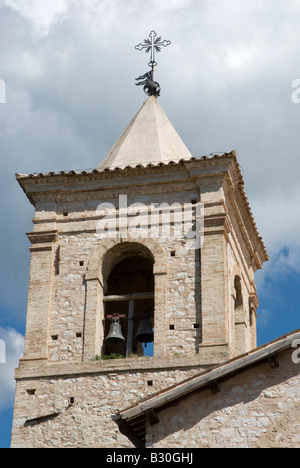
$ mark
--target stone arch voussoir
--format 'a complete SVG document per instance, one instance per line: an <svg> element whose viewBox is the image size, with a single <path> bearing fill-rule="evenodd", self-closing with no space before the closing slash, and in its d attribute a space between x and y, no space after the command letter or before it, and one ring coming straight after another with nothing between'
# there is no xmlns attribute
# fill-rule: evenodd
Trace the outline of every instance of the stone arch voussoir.
<svg viewBox="0 0 300 468"><path fill-rule="evenodd" d="M90 259L87 270L86 277L87 280L98 279L104 286L107 276L115 265L121 258L125 258L131 254L132 255L134 251L138 254L152 260L154 264L154 274L167 274L167 263L165 250L163 248L155 239L136 239L128 237L126 240L122 239L104 239L100 244L95 247Z"/></svg>

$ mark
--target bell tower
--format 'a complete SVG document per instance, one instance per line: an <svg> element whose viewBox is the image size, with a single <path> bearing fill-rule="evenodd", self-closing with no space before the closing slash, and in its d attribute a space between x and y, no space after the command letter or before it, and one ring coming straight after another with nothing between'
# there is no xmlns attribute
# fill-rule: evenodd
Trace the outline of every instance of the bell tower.
<svg viewBox="0 0 300 468"><path fill-rule="evenodd" d="M166 116L154 95L150 95L98 168L92 171L75 171L44 174L17 174L17 180L35 209L32 232L28 236L31 246L31 262L24 357L20 361L16 374L16 387L12 447L143 447L145 442L145 428L142 424L137 437L119 428L114 421L114 414L164 389L256 347L256 310L258 306L254 274L268 258L263 242L258 233L245 193L243 180L235 152L199 158L193 157Z"/></svg>

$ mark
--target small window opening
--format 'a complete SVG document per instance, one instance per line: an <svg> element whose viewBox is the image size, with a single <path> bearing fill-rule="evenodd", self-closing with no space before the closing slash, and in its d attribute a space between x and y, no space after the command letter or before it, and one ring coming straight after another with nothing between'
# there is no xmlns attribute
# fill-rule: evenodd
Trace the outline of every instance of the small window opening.
<svg viewBox="0 0 300 468"><path fill-rule="evenodd" d="M169 330L174 330L175 329L175 325L174 324L170 324L169 326Z"/></svg>
<svg viewBox="0 0 300 468"><path fill-rule="evenodd" d="M249 301L249 323L251 327L253 324L253 319L254 309L252 305L250 298Z"/></svg>
<svg viewBox="0 0 300 468"><path fill-rule="evenodd" d="M57 250L56 248L55 257L54 265L55 269L55 275L58 276L60 272L60 262L61 258L60 257L60 246L58 246Z"/></svg>
<svg viewBox="0 0 300 468"><path fill-rule="evenodd" d="M81 338L82 337L82 333L81 332L77 332L76 334L76 338Z"/></svg>
<svg viewBox="0 0 300 468"><path fill-rule="evenodd" d="M26 389L27 395L34 396L36 392L36 389L28 389L27 391Z"/></svg>
<svg viewBox="0 0 300 468"><path fill-rule="evenodd" d="M67 212L63 212L63 216L66 217L70 214Z"/></svg>
<svg viewBox="0 0 300 468"><path fill-rule="evenodd" d="M81 261L79 262L80 266L84 266L84 261Z"/></svg>
<svg viewBox="0 0 300 468"><path fill-rule="evenodd" d="M175 257L176 255L176 251L171 251L171 257Z"/></svg>
<svg viewBox="0 0 300 468"><path fill-rule="evenodd" d="M57 341L59 337L58 335L52 335L51 338L52 341Z"/></svg>
<svg viewBox="0 0 300 468"><path fill-rule="evenodd" d="M148 382L147 380L147 384L150 388L150 386L153 386L153 380L149 380Z"/></svg>
<svg viewBox="0 0 300 468"><path fill-rule="evenodd" d="M196 323L193 325L194 329L199 329L200 328L200 324L198 323Z"/></svg>
<svg viewBox="0 0 300 468"><path fill-rule="evenodd" d="M239 276L236 276L235 278L234 285L236 294L235 303L235 310L243 305L243 298L242 293L241 280Z"/></svg>
<svg viewBox="0 0 300 468"><path fill-rule="evenodd" d="M74 405L75 403L75 398L74 397L70 397L68 401L69 403L69 405Z"/></svg>

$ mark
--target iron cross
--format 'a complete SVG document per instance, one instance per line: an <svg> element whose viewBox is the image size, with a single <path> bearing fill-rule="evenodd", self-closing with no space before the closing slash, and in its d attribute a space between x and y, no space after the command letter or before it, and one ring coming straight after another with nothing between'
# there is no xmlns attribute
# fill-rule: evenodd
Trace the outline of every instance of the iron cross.
<svg viewBox="0 0 300 468"><path fill-rule="evenodd" d="M142 51L144 48L146 53L152 52L151 53L151 58L149 63L148 64L152 69L152 75L153 73L154 67L158 64L155 60L155 52L160 52L162 46L165 47L171 44L171 41L167 40L161 40L161 37L157 36L156 31L152 30L149 35L150 39L146 39L145 38L144 43L137 44L134 49Z"/></svg>

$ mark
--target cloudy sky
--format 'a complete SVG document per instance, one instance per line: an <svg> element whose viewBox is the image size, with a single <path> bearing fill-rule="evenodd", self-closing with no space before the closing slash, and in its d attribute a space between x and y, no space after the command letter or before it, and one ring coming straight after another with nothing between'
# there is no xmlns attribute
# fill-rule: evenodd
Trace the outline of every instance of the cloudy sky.
<svg viewBox="0 0 300 468"><path fill-rule="evenodd" d="M148 55L133 48L143 41L153 29L173 44L157 56L156 78L162 89L160 104L193 155L197 156L236 149L246 184L246 191L260 231L272 259L256 277L260 301L258 325L259 344L265 343L299 327L300 271L300 221L299 211L300 191L299 177L300 171L300 73L300 0L143 0L0 0L0 95L1 213L0 236L1 240L0 283L0 339L6 342L7 364L0 364L0 446L8 446L13 395L13 370L22 352L25 321L29 266L29 243L25 235L32 227L33 209L15 180L15 173L44 172L96 168L145 100L143 90L134 86L134 78L148 71Z"/></svg>

